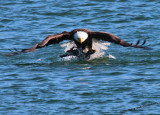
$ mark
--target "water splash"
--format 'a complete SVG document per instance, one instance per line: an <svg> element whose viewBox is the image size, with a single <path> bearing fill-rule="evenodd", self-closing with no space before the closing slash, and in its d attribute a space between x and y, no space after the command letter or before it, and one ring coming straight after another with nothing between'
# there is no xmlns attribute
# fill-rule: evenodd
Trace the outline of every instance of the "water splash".
<svg viewBox="0 0 160 115"><path fill-rule="evenodd" d="M97 58L103 57L105 53L104 51L108 49L108 47L110 44L111 43L101 41L94 39L92 41L92 49L96 51L94 54L90 55L89 59L86 60L91 60ZM84 57L82 53L78 55L81 55L81 57L75 56L67 56L62 58L62 60L66 61L75 60L79 60L83 59L84 61ZM65 47L65 50L64 51L66 52L72 48L77 46L76 45L74 42L75 41L70 41L70 42L62 44L61 47ZM110 54L106 57L114 59L116 58ZM85 53L89 52L88 51L88 49L86 48L82 51Z"/></svg>

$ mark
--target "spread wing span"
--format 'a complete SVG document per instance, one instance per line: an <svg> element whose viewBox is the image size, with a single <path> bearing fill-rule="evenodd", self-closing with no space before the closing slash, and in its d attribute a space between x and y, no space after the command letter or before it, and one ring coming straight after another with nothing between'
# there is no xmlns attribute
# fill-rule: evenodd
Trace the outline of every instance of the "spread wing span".
<svg viewBox="0 0 160 115"><path fill-rule="evenodd" d="M112 42L116 44L122 45L124 47L132 47L139 48L150 49L150 48L143 46L146 42L146 41L145 39L141 45L139 45L140 41L139 39L136 44L132 44L122 40L118 37L110 33L104 32L90 32L91 37L93 37L93 38L105 41Z"/></svg>
<svg viewBox="0 0 160 115"><path fill-rule="evenodd" d="M70 32L67 32L65 31L61 33L53 35L50 35L46 37L43 41L37 44L32 47L27 49L23 49L20 51L19 51L15 49L15 51L10 50L13 52L9 54L6 54L6 56L12 56L18 54L30 52L36 51L34 50L47 46L51 44L55 44L60 42L64 40L71 40L75 39L73 38L73 34L78 31L83 31L87 33L88 35L88 39L90 39L94 38L100 40L111 42L117 44L118 44L124 47L131 47L147 49L152 49L145 46L143 45L147 42L146 41L145 39L141 45L138 44L140 44L140 40L138 40L136 44L132 44L122 40L118 37L110 33L105 32L101 32L91 31L87 29L76 29Z"/></svg>
<svg viewBox="0 0 160 115"><path fill-rule="evenodd" d="M62 32L62 33L54 35L50 35L46 37L43 41L37 44L32 47L27 49L23 49L20 51L16 50L18 49L14 49L15 51L10 50L13 52L9 54L6 54L6 56L11 56L23 53L32 52L36 50L37 49L47 46L51 44L55 44L60 42L61 41L69 39L68 40L70 39L69 35L71 35L67 32Z"/></svg>

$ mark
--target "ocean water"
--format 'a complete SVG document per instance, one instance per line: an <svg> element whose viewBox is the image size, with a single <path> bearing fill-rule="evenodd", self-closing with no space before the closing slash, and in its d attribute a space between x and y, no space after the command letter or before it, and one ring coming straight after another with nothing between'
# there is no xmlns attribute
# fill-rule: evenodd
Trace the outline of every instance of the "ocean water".
<svg viewBox="0 0 160 115"><path fill-rule="evenodd" d="M0 3L0 73L0 114L11 115L88 115L119 115L123 114L134 115L160 114L160 46L160 1L158 0L100 0L78 0L74 1L68 0L13 0L1 0ZM133 48L128 48L113 44L111 44L103 57L91 60L67 61L61 60L59 56L64 53L64 49L60 45L65 42L40 49L32 53L27 53L9 57L3 55L11 52L7 49L17 48L18 50L31 47L37 43L43 40L46 36L51 35L65 31L70 31L77 28L86 28L95 31L103 31L111 33L130 43L136 43L137 39L143 41L144 39L147 41L145 45L153 49L152 50L148 50ZM107 56L114 56L115 58L110 58Z"/></svg>

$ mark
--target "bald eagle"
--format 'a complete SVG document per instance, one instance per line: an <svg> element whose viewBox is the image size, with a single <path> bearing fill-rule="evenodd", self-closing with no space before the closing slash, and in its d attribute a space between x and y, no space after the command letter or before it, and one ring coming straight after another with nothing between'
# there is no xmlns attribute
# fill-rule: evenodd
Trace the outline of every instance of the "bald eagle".
<svg viewBox="0 0 160 115"><path fill-rule="evenodd" d="M38 43L32 47L27 49L23 49L20 51L16 51L9 54L8 55L8 56L12 56L18 54L24 53L31 52L35 51L37 49L42 48L49 45L54 44L56 44L62 41L67 40L73 41L75 45L68 50L65 54L60 56L60 57L64 57L70 55L88 58L88 57L96 52L95 48L94 50L93 47L93 39L95 39L99 41L102 40L102 41L106 41L121 45L121 46L126 47L144 48L146 49L147 47L142 46L144 45L146 41L144 39L144 41L140 46L139 43L140 41L138 40L136 44L134 44L128 43L122 40L118 37L110 33L104 32L93 31L86 29L75 29L69 32L64 31L64 32L58 34L52 35L47 36L44 40L39 43ZM84 49L85 51L84 53Z"/></svg>

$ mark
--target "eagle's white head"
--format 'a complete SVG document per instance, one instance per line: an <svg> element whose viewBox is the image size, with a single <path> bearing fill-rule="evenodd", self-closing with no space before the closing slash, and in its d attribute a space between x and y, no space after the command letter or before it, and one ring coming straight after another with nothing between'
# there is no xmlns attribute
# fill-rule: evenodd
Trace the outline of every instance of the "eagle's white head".
<svg viewBox="0 0 160 115"><path fill-rule="evenodd" d="M88 37L88 34L86 32L82 31L78 31L74 34L73 38L74 36L74 39L82 44Z"/></svg>

